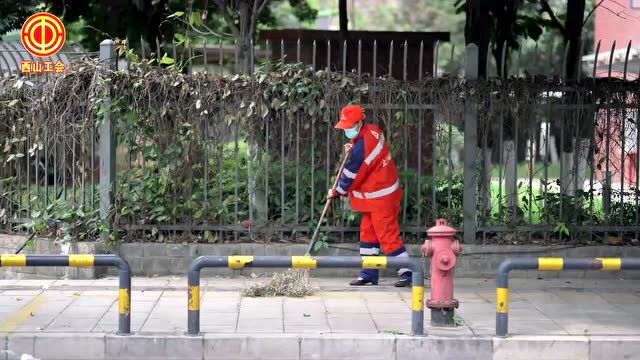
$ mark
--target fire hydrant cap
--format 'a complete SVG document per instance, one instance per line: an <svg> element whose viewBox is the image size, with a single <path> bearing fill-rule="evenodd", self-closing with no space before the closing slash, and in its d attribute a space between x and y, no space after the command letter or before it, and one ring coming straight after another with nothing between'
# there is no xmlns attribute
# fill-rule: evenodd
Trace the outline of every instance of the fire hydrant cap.
<svg viewBox="0 0 640 360"><path fill-rule="evenodd" d="M443 236L448 236L452 237L457 234L457 230L449 226L446 219L436 219L436 226L433 227L427 230L427 234L431 237L438 236L438 237Z"/></svg>

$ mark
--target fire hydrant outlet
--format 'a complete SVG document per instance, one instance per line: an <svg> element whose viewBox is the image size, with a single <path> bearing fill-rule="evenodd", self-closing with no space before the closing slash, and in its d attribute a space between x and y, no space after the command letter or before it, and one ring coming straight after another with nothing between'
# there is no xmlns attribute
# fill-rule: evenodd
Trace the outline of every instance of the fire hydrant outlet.
<svg viewBox="0 0 640 360"><path fill-rule="evenodd" d="M444 249L438 251L435 253L433 261L437 269L443 271L447 271L453 268L456 263L456 259L455 255L451 249Z"/></svg>
<svg viewBox="0 0 640 360"><path fill-rule="evenodd" d="M452 251L453 251L456 256L461 254L462 252L462 247L460 241L456 240L455 240L451 246Z"/></svg>
<svg viewBox="0 0 640 360"><path fill-rule="evenodd" d="M425 240L425 242L421 248L422 252L425 257L429 257L433 255L433 250L432 245L430 240Z"/></svg>

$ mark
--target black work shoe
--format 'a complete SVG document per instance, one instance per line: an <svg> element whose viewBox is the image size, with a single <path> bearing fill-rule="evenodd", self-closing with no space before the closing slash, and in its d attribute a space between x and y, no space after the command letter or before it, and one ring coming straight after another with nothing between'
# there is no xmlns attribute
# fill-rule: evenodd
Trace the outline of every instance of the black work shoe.
<svg viewBox="0 0 640 360"><path fill-rule="evenodd" d="M401 276L401 278L393 285L396 287L407 287L411 285L411 278L408 276Z"/></svg>
<svg viewBox="0 0 640 360"><path fill-rule="evenodd" d="M367 279L358 278L358 279L353 280L348 284L351 286L363 286L368 284L377 285L378 283L378 282L373 280Z"/></svg>

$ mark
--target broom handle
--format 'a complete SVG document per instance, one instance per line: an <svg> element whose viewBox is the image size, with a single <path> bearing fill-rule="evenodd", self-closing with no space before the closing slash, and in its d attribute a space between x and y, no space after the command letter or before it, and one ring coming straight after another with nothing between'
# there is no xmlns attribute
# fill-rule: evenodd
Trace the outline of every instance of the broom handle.
<svg viewBox="0 0 640 360"><path fill-rule="evenodd" d="M317 240L317 238L321 224L328 210L332 200L332 197L326 200L324 208L322 212L318 223L314 232L311 240L310 245L306 253L307 257L309 255L313 248ZM346 163L350 156L350 153L346 153L344 157L341 164L337 175L332 187L332 189L335 188L339 180L341 174L343 170L346 165Z"/></svg>

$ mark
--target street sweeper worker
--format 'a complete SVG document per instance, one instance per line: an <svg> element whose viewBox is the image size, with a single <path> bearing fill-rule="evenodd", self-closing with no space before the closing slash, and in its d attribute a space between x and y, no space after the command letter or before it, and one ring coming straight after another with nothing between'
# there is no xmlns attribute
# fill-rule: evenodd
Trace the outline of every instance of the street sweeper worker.
<svg viewBox="0 0 640 360"><path fill-rule="evenodd" d="M343 130L350 142L345 145L345 152L350 152L350 158L342 172L335 188L329 189L327 199L343 196L349 196L351 208L355 211L361 213L360 236L360 256L378 256L381 248L385 256L409 257L401 237L398 219L403 191L399 181L398 172L391 155L389 146L385 139L383 131L376 125L365 123L365 111L360 105L348 105L341 110L339 120L335 128ZM363 269L357 278L349 283L353 286L360 286L368 284L378 285L379 274L377 269ZM398 270L399 280L394 284L397 288L411 285L411 270L406 268Z"/></svg>

